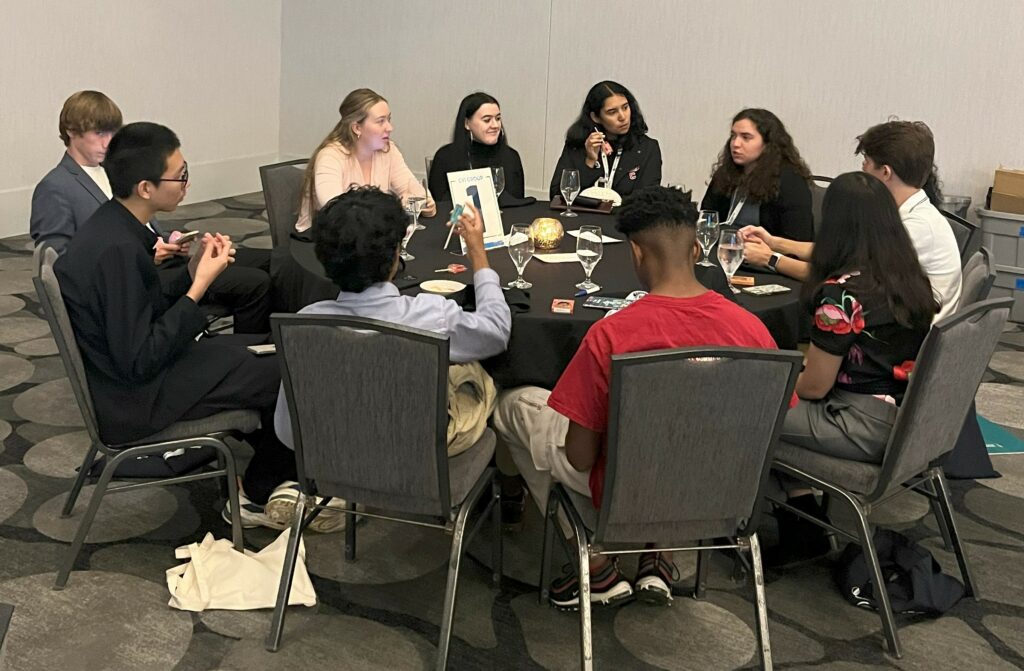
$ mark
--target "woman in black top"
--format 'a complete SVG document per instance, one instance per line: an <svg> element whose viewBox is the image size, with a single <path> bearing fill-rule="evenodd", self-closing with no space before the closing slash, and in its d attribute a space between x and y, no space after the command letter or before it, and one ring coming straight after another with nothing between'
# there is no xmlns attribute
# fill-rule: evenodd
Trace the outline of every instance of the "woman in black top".
<svg viewBox="0 0 1024 671"><path fill-rule="evenodd" d="M808 183L811 174L783 124L771 111L751 107L740 112L733 118L730 135L713 170L709 187L700 208L718 211L721 223L733 217L730 224L735 226L760 225L773 235L799 241L813 240L811 192Z"/></svg>
<svg viewBox="0 0 1024 671"><path fill-rule="evenodd" d="M821 226L811 254L809 275L802 296L813 322L804 368L795 387L801 401L787 412L780 438L788 443L843 460L880 464L919 351L939 307L888 189L878 179L862 171L837 176L824 195ZM821 529L784 510L777 513L783 547L765 558L771 565L828 551L828 543ZM823 519L825 513L808 490L791 490L789 504L804 512Z"/></svg>
<svg viewBox="0 0 1024 671"><path fill-rule="evenodd" d="M624 196L643 186L658 185L661 181L662 160L659 143L647 135L648 128L637 102L632 93L622 85L612 81L603 81L590 88L579 117L568 129L564 147L553 174L550 186L550 196L559 195L562 171L566 169L579 170L581 190L595 185L599 179L607 181L603 184Z"/></svg>
<svg viewBox="0 0 1024 671"><path fill-rule="evenodd" d="M524 175L520 155L508 145L499 103L494 97L482 92L476 92L467 96L462 100L456 117L452 134L452 142L442 147L436 152L431 165L429 177L429 188L436 201L452 201L446 173L485 167L502 167L505 177L505 187L499 199L502 206L512 206L511 200L524 198Z"/></svg>

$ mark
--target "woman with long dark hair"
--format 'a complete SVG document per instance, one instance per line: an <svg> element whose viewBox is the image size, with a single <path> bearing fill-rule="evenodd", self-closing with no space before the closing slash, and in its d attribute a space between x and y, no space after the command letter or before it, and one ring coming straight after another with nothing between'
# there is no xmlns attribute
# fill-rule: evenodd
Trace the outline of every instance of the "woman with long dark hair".
<svg viewBox="0 0 1024 671"><path fill-rule="evenodd" d="M709 186L700 208L718 211L721 222L736 226L760 225L771 234L797 241L809 241L813 238L811 194L808 183L811 174L784 125L774 113L764 109L751 108L740 111L733 119L729 137L713 169Z"/></svg>
<svg viewBox="0 0 1024 671"><path fill-rule="evenodd" d="M788 411L780 439L826 455L859 462L880 463L919 350L939 307L892 197L882 181L862 171L837 176L824 195L822 223L810 257L809 273L801 297L814 321L804 367L795 386L801 402ZM826 552L829 545L819 528L785 511L779 511L780 538L790 556L806 556ZM820 518L825 514L810 492L790 491L790 505Z"/></svg>
<svg viewBox="0 0 1024 671"><path fill-rule="evenodd" d="M461 102L454 123L451 143L438 149L431 164L428 184L434 198L441 201L451 201L451 195L446 173L485 167L494 168L502 167L505 178L505 186L499 200L503 206L511 205L511 199L523 199L525 189L523 168L519 153L508 145L506 132L499 103L493 96L483 92L475 92L465 97Z"/></svg>
<svg viewBox="0 0 1024 671"><path fill-rule="evenodd" d="M657 185L661 182L662 160L659 143L647 135L648 128L635 97L625 86L613 81L602 81L592 87L586 97L579 116L568 129L563 150L556 166L550 185L551 198L560 193L561 174L566 168L579 171L581 188L585 189L600 184L624 196L644 186Z"/></svg>

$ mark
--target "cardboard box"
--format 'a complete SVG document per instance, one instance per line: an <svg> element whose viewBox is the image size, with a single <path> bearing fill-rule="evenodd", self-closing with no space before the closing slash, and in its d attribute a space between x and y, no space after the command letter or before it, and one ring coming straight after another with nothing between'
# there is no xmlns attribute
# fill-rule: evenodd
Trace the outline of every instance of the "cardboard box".
<svg viewBox="0 0 1024 671"><path fill-rule="evenodd" d="M1019 170L1003 169L1001 168L996 170L994 180L993 191L1008 196L1013 196L1019 198L1024 198L1024 170Z"/></svg>
<svg viewBox="0 0 1024 671"><path fill-rule="evenodd" d="M1024 215L1024 196L1020 196L1012 195L1000 192L994 190L991 195L990 206L991 210L1008 213Z"/></svg>

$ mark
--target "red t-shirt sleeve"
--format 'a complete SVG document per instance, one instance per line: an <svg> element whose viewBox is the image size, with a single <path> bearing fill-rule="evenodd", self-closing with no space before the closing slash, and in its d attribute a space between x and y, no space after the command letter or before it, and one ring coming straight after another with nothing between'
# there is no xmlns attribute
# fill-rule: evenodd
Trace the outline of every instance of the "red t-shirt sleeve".
<svg viewBox="0 0 1024 671"><path fill-rule="evenodd" d="M560 377L548 400L548 406L583 427L602 434L606 432L607 424L611 345L597 324L589 330L576 353Z"/></svg>

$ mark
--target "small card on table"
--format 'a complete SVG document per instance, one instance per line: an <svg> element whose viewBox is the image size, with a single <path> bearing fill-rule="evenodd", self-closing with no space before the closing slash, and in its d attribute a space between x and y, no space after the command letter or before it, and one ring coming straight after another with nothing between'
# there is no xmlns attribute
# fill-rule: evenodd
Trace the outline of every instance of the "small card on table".
<svg viewBox="0 0 1024 671"><path fill-rule="evenodd" d="M558 298L552 300L551 309L552 313L561 314L573 314L575 302L574 299L556 299Z"/></svg>

